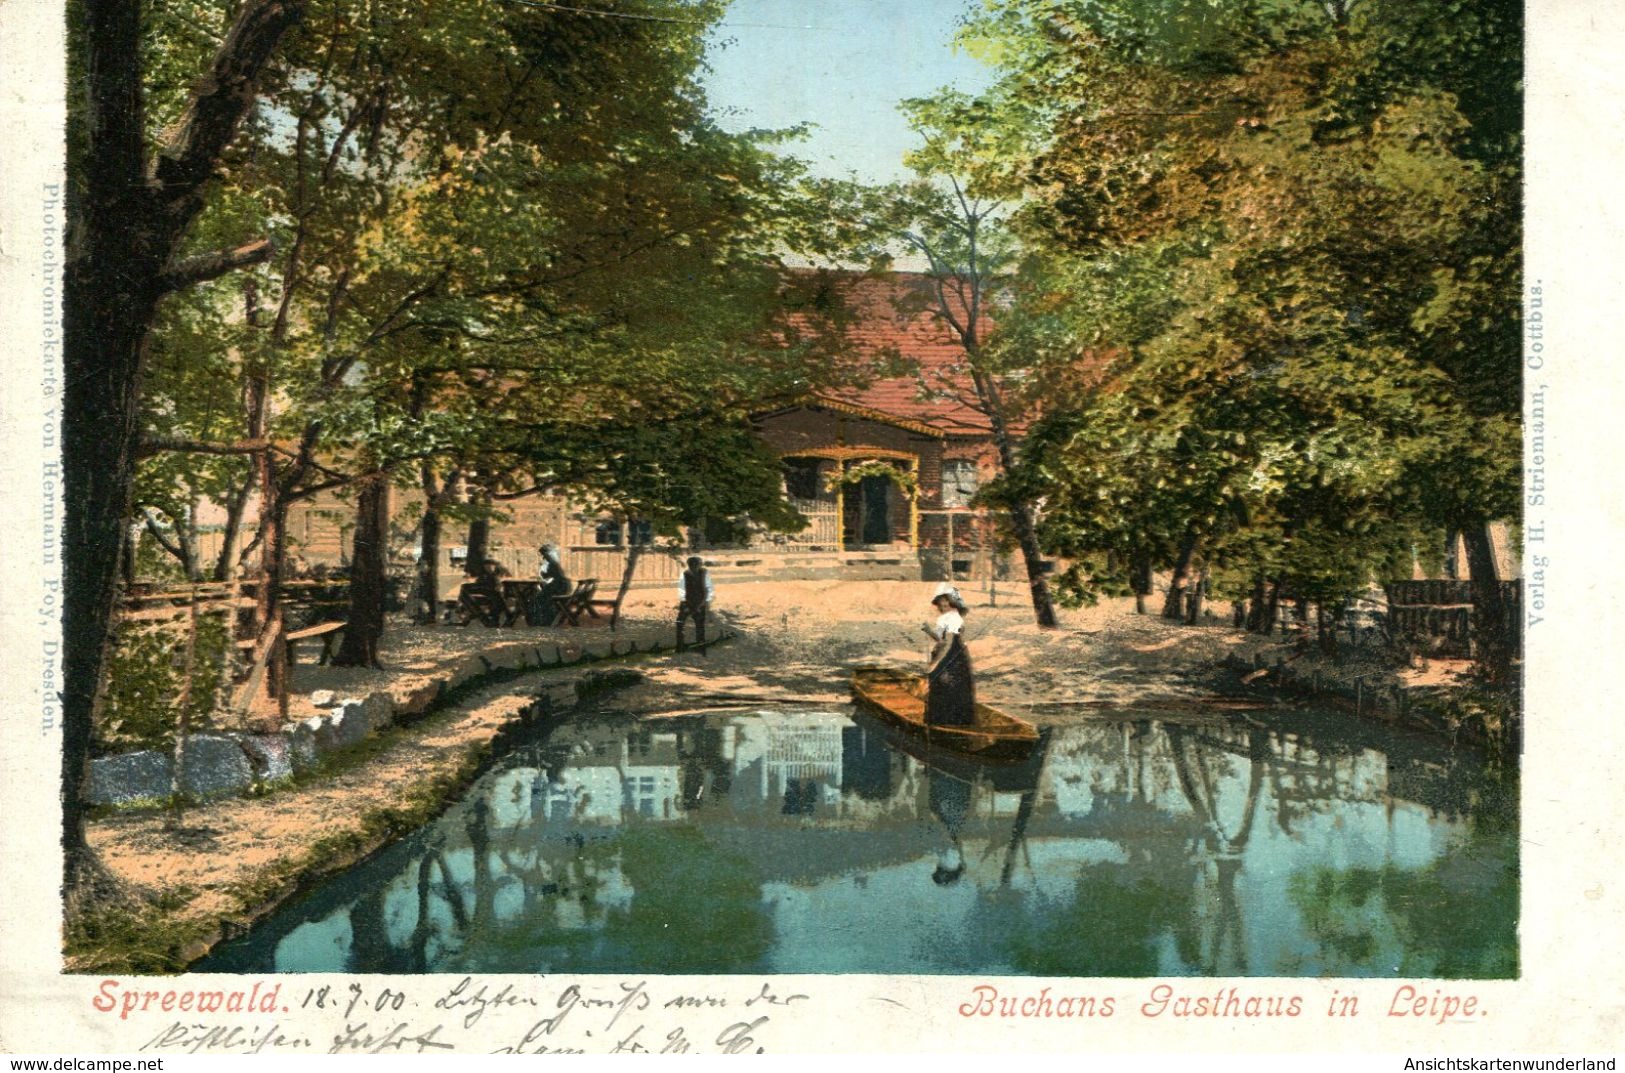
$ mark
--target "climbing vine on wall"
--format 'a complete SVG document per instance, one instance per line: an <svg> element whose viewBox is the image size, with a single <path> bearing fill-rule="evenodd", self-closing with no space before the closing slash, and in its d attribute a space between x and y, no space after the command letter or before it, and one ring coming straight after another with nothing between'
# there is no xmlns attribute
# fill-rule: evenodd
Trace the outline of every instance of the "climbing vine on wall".
<svg viewBox="0 0 1625 1073"><path fill-rule="evenodd" d="M918 483L915 474L882 460L871 459L859 462L840 472L825 478L831 490L859 484L862 480L872 477L882 477L896 485L910 498L917 497Z"/></svg>

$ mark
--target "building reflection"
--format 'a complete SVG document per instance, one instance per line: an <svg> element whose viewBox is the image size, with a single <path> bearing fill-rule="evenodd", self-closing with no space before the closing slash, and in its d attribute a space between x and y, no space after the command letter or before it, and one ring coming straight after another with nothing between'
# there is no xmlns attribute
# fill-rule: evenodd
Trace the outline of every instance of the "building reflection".
<svg viewBox="0 0 1625 1073"><path fill-rule="evenodd" d="M1380 749L1349 735L1311 734L1252 724L1103 719L1048 732L1032 765L1015 771L943 770L896 749L881 730L835 710L781 709L563 726L515 755L412 843L360 869L351 886L265 937L243 968L316 971L695 971L681 940L726 909L730 922L705 956L727 960L728 932L760 937L759 962L721 971L909 971L911 957L937 958L928 970L1236 975L1314 971L1319 955L1291 917L1291 877L1306 867L1422 868L1457 841L1473 777L1426 750ZM817 936L830 919L877 917L875 938L848 950ZM954 938L918 952L920 922L933 916Z"/></svg>

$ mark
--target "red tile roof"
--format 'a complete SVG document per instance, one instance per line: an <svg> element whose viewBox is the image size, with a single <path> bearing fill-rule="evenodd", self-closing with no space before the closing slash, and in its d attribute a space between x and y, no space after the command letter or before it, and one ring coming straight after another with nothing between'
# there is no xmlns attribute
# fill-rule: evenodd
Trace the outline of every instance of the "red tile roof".
<svg viewBox="0 0 1625 1073"><path fill-rule="evenodd" d="M866 386L820 393L818 397L926 425L950 435L986 436L990 430L987 417L974 408L974 392L960 341L939 310L931 280L918 273L893 273L883 276L848 273L823 273L822 278L843 302L848 318L844 334L856 358L863 363L891 361L907 368L904 374L870 381ZM992 327L992 321L983 310L978 330L983 334ZM953 297L949 308L961 314L965 306Z"/></svg>

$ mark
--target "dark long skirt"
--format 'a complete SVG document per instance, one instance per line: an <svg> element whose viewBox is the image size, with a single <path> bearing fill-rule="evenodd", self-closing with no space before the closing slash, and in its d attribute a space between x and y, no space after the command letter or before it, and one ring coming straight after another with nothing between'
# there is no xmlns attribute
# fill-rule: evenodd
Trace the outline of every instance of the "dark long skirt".
<svg viewBox="0 0 1625 1073"><path fill-rule="evenodd" d="M556 597L567 596L572 592L572 582L560 574L555 574L545 580L533 594L527 617L527 623L531 625L550 626L557 624L559 616L559 610Z"/></svg>
<svg viewBox="0 0 1625 1073"><path fill-rule="evenodd" d="M975 694L973 674L967 650L961 637L957 634L952 637L948 651L929 674L926 719L931 725L972 725L975 721Z"/></svg>

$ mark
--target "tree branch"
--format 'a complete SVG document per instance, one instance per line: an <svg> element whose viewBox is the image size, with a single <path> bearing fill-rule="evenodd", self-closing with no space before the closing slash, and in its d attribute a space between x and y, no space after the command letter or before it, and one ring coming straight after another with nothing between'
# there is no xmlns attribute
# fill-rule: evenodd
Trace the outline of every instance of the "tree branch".
<svg viewBox="0 0 1625 1073"><path fill-rule="evenodd" d="M306 13L306 0L251 0L242 7L214 57L208 72L197 82L186 110L158 151L151 173L159 196L171 217L188 218L192 202L201 196L201 189L212 175L222 152L234 137L241 120L253 103L258 79L285 32L302 21Z"/></svg>
<svg viewBox="0 0 1625 1073"><path fill-rule="evenodd" d="M163 533L162 528L151 514L147 512L144 516L145 529L165 551L184 564L188 564L186 557L178 543L171 542Z"/></svg>
<svg viewBox="0 0 1625 1073"><path fill-rule="evenodd" d="M258 439L243 440L230 443L216 443L171 437L149 437L143 438L136 446L135 457L140 459L166 452L183 452L222 455L249 455L274 447L270 440Z"/></svg>
<svg viewBox="0 0 1625 1073"><path fill-rule="evenodd" d="M219 277L237 269L267 261L275 250L270 239L261 238L231 249L218 250L184 259L165 270L159 278L160 293L168 293Z"/></svg>

